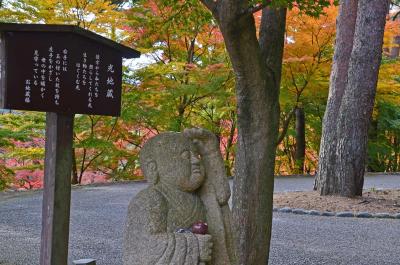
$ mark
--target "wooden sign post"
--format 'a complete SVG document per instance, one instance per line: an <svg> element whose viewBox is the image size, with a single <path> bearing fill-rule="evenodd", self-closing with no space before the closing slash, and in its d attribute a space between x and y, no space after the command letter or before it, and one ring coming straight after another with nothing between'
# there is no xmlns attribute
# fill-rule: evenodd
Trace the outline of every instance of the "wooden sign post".
<svg viewBox="0 0 400 265"><path fill-rule="evenodd" d="M42 215L42 227L40 265L61 264L67 264L68 256L68 245L69 231L71 188L72 151L73 129L73 114L60 114L49 111L46 115L46 131L45 154L45 172Z"/></svg>
<svg viewBox="0 0 400 265"><path fill-rule="evenodd" d="M74 26L64 25L41 25L0 23L0 108L21 110L46 111L45 171L42 216L42 229L40 265L67 265L71 192L72 149L73 139L73 120L74 114L85 114L119 116L121 105L122 58L135 58L141 56L138 51L119 44L101 36Z"/></svg>

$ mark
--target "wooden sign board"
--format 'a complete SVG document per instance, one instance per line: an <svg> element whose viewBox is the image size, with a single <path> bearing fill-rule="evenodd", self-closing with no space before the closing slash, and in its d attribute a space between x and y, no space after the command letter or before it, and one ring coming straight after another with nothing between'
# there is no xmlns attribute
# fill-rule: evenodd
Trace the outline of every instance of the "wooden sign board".
<svg viewBox="0 0 400 265"><path fill-rule="evenodd" d="M101 36L78 29L81 34L74 32L76 27L52 25L22 25L10 24L17 28L11 28L1 33L0 52L1 63L0 88L0 108L22 110L27 110L73 114L77 113L84 114L119 116L121 103L122 66L122 57L126 57L116 45L123 46L113 43L109 45ZM132 52L129 57L138 57L139 53ZM57 27L64 31L56 31ZM27 26L30 31L25 31ZM103 43L97 40L102 39Z"/></svg>

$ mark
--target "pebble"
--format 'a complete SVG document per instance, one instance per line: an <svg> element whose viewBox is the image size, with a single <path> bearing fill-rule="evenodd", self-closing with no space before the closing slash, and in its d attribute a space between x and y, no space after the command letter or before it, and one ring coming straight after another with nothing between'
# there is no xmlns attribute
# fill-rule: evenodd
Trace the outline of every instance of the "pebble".
<svg viewBox="0 0 400 265"><path fill-rule="evenodd" d="M330 212L326 211L327 212L323 212L322 211L321 216L335 216L335 213L334 212Z"/></svg>
<svg viewBox="0 0 400 265"><path fill-rule="evenodd" d="M377 213L372 215L374 216L372 217L377 218L394 218L388 213Z"/></svg>
<svg viewBox="0 0 400 265"><path fill-rule="evenodd" d="M400 213L395 214L383 213L377 213L375 214L367 212L361 212L355 213L347 211L345 212L332 212L326 211L322 212L315 210L306 210L301 208L297 208L293 209L294 208L286 207L280 208L274 207L273 210L275 212L286 213L290 213L302 215L323 216L349 217L366 218L385 218L400 219Z"/></svg>
<svg viewBox="0 0 400 265"><path fill-rule="evenodd" d="M316 210L310 210L309 212L309 216L310 215L318 216L321 215L321 212L320 212Z"/></svg>
<svg viewBox="0 0 400 265"><path fill-rule="evenodd" d="M75 265L96 265L96 260L92 259L81 259L79 260L74 260L73 263Z"/></svg>
<svg viewBox="0 0 400 265"><path fill-rule="evenodd" d="M287 213L293 212L291 211L293 210L289 207L285 207L278 209L278 212Z"/></svg>
<svg viewBox="0 0 400 265"><path fill-rule="evenodd" d="M355 216L359 218L371 218L374 216L368 212L359 212L358 214L357 212Z"/></svg>
<svg viewBox="0 0 400 265"><path fill-rule="evenodd" d="M340 217L354 217L354 213L352 212L339 212L335 214L337 215L335 216Z"/></svg>
<svg viewBox="0 0 400 265"><path fill-rule="evenodd" d="M292 213L297 214L307 214L310 212L304 209L298 208L297 209L293 209L292 212Z"/></svg>

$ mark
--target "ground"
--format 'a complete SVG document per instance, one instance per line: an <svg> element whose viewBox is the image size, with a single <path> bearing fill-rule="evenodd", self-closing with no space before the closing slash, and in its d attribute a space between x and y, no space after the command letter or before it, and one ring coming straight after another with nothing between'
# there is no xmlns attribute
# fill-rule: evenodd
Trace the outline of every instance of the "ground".
<svg viewBox="0 0 400 265"><path fill-rule="evenodd" d="M348 265L396 265L400 265L399 248L399 241L400 229L399 220L393 219L377 219L347 218L301 215L274 212L271 247L270 264L277 265ZM144 183L128 182L78 187L74 187L72 191L71 224L70 247L69 252L70 260L85 258L95 258L98 265L122 265L122 246L123 230L127 207L132 197L148 185ZM0 193L0 265L39 265L42 191L35 192L7 193ZM312 189L313 179L309 177L286 177L275 179L275 191L282 192L301 190L306 191ZM372 188L400 189L400 176L381 176L367 177L365 186L368 191Z"/></svg>
<svg viewBox="0 0 400 265"><path fill-rule="evenodd" d="M400 189L382 190L372 189L364 192L362 197L348 198L333 196L319 196L318 192L314 191L298 192L286 192L274 194L274 206L280 208L285 207L296 208L300 208L308 210L328 211L335 212L342 212L346 211L355 212L384 213L392 213L390 214L400 213Z"/></svg>

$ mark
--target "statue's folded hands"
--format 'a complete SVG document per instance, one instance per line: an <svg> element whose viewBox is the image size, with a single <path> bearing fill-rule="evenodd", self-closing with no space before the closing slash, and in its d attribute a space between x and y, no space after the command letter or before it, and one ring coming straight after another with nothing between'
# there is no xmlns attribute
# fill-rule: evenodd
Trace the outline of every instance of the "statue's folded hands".
<svg viewBox="0 0 400 265"><path fill-rule="evenodd" d="M213 245L212 240L212 236L210 235L204 235L196 234L199 244L199 249L200 253L199 257L201 262L207 262L211 261L212 249Z"/></svg>

